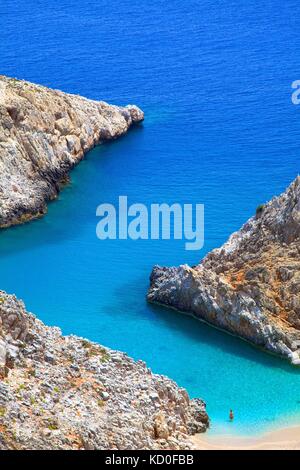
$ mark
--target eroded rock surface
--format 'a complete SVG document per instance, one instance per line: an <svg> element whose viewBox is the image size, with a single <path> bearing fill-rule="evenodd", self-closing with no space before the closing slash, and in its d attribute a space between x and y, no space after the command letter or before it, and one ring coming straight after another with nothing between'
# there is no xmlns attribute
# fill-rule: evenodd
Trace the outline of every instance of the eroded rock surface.
<svg viewBox="0 0 300 470"><path fill-rule="evenodd" d="M0 76L0 228L28 221L45 213L48 201L56 197L61 186L66 180L70 170L83 158L84 154L97 144L116 138L126 133L132 124L143 120L145 114L133 104L124 108L86 99L82 97L53 90L27 82Z"/></svg>
<svg viewBox="0 0 300 470"><path fill-rule="evenodd" d="M185 449L193 448L188 436L207 430L208 419L202 400L190 400L186 391L164 376L153 374L142 361L135 361L123 353L108 349L84 339L73 336L64 337L58 328L48 327L31 314L27 313L23 303L0 290L0 449Z"/></svg>
<svg viewBox="0 0 300 470"><path fill-rule="evenodd" d="M285 357L295 364L300 364L300 177L297 177L285 193L258 209L256 215L252 218L220 248L213 251L196 267L183 266L168 268L155 266L151 275L151 283L147 300L170 306L188 313L211 324L228 331L272 352Z"/></svg>

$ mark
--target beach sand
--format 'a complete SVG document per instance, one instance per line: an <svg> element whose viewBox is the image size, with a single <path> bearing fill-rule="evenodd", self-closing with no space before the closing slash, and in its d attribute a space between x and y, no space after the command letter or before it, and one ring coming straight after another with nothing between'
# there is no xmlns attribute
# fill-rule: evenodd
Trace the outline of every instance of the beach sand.
<svg viewBox="0 0 300 470"><path fill-rule="evenodd" d="M257 437L216 435L208 434L199 434L192 437L192 440L197 449L202 450L300 450L300 426L273 431Z"/></svg>

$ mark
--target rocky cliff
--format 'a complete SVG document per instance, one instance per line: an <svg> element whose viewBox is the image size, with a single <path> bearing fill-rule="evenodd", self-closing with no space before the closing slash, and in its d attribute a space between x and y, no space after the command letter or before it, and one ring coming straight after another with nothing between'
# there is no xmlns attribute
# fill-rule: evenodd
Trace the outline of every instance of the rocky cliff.
<svg viewBox="0 0 300 470"><path fill-rule="evenodd" d="M83 158L84 154L97 144L116 138L126 133L132 124L142 121L144 117L143 112L135 106L130 105L124 108L109 105L104 102L98 102L53 90L27 82L0 76L0 228L24 222L45 213L47 202L56 197L62 184L66 181L69 171Z"/></svg>
<svg viewBox="0 0 300 470"><path fill-rule="evenodd" d="M190 400L186 391L164 376L153 374L142 361L136 362L123 353L108 349L84 339L73 336L64 337L58 328L47 327L33 315L26 312L23 304L14 297L0 291L0 449L185 449L193 447L188 436L206 430L209 421L202 400Z"/></svg>
<svg viewBox="0 0 300 470"><path fill-rule="evenodd" d="M260 206L254 216L220 248L213 251L197 266L191 267L184 265L177 268L154 267L151 277L148 300L176 308L249 341L256 345L286 358L295 364L300 364L300 176L290 186L287 191L264 206Z"/></svg>

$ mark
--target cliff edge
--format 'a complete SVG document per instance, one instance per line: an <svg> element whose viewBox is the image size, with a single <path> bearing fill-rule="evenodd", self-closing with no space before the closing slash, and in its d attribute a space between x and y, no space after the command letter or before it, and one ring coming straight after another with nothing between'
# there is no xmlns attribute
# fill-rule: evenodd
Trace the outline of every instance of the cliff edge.
<svg viewBox="0 0 300 470"><path fill-rule="evenodd" d="M84 154L97 144L120 137L135 123L141 122L144 118L143 112L135 106L119 107L54 90L27 82L0 76L0 227L6 227L24 222L44 214L47 208L47 202L56 197L61 186L65 181L71 169L83 158Z"/></svg>
<svg viewBox="0 0 300 470"><path fill-rule="evenodd" d="M256 214L220 248L213 251L197 266L191 267L184 265L177 268L155 267L151 275L148 300L176 308L249 341L260 347L284 357L294 364L300 365L300 176L296 179L282 195L273 199L267 204L258 208Z"/></svg>

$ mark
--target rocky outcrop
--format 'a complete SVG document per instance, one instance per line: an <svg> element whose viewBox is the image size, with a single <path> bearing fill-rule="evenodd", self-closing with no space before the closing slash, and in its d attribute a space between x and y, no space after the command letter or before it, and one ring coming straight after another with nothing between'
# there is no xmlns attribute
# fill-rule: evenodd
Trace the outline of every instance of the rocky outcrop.
<svg viewBox="0 0 300 470"><path fill-rule="evenodd" d="M153 374L142 361L136 362L123 353L108 349L84 339L73 336L62 336L58 328L48 327L31 314L27 313L23 303L0 290L0 449L186 449L193 448L188 436L207 430L208 419L202 400L190 400L186 391L164 376Z"/></svg>
<svg viewBox="0 0 300 470"><path fill-rule="evenodd" d="M97 144L116 138L126 133L132 124L142 121L144 117L143 112L133 104L124 108L86 99L82 97L64 93L23 81L0 76L0 227L7 227L40 216L46 212L47 202L56 197L61 187L66 181L70 170L83 158L84 154Z"/></svg>
<svg viewBox="0 0 300 470"><path fill-rule="evenodd" d="M260 206L254 216L220 248L213 251L197 266L191 267L185 265L175 268L154 267L151 277L151 283L147 300L176 308L249 341L260 347L284 357L295 364L300 364L300 177L298 177L282 195L274 199L265 206Z"/></svg>

